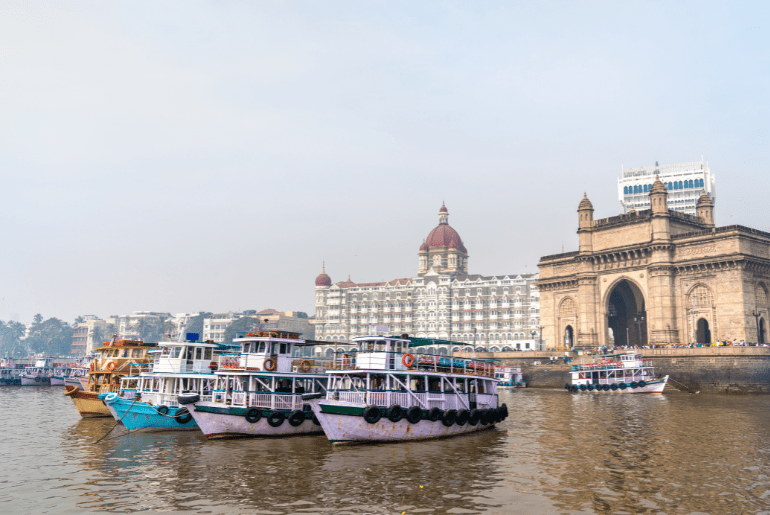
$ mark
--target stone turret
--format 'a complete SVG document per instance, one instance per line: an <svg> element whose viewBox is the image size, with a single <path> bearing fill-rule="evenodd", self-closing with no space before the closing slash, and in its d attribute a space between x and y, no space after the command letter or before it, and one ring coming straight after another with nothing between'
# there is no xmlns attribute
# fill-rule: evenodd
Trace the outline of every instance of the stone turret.
<svg viewBox="0 0 770 515"><path fill-rule="evenodd" d="M655 181L649 192L652 218L652 237L653 241L670 241L670 229L669 224L670 218L667 200L667 191L665 186L661 181L657 175Z"/></svg>
<svg viewBox="0 0 770 515"><path fill-rule="evenodd" d="M593 215L594 209L585 192L584 196L580 203L578 208L579 220L579 227L578 231L579 237L579 248L581 252L592 252L592 241Z"/></svg>
<svg viewBox="0 0 770 515"><path fill-rule="evenodd" d="M696 207L697 215L701 222L711 227L715 227L714 216L714 204L704 190L697 202Z"/></svg>

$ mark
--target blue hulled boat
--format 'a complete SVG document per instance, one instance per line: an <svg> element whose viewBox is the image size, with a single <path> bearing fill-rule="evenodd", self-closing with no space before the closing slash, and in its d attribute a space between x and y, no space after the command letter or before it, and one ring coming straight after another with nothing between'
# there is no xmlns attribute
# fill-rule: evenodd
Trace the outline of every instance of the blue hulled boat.
<svg viewBox="0 0 770 515"><path fill-rule="evenodd" d="M136 376L129 376L122 379L120 394L112 393L100 395L115 419L121 421L127 429L147 432L193 430L198 430L198 426L187 409L178 403L178 396L183 393L200 395L201 399L210 399L216 377L213 372L217 365L217 355L221 352L227 350L226 346L189 340L193 337L197 340L197 335L188 334L187 341L159 343L149 372L143 372Z"/></svg>

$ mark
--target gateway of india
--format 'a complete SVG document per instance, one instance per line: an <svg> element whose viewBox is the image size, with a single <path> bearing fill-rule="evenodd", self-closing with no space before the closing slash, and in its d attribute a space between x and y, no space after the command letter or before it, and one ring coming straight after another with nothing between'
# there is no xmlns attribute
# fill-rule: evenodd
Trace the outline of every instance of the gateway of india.
<svg viewBox="0 0 770 515"><path fill-rule="evenodd" d="M703 192L697 202L696 217L667 208L667 189L657 176L649 189L649 208L595 221L591 202L585 195L578 207L579 251L542 257L539 264L540 278L539 282L543 336L547 349L588 348L605 346L706 343L735 339L762 343L767 341L768 307L767 289L770 284L770 233L738 225L715 227L713 201Z"/></svg>

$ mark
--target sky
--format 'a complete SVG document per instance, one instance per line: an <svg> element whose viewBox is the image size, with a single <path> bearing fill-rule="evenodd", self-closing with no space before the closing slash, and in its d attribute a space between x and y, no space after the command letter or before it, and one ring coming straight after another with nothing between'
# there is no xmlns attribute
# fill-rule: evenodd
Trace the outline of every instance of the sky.
<svg viewBox="0 0 770 515"><path fill-rule="evenodd" d="M419 244L438 223L437 212L444 201L470 255L469 272L487 275L535 273L540 256L577 249L577 206L586 191L599 218L620 214L616 184L622 168L705 160L716 177L716 224L740 224L770 231L766 205L770 155L770 37L767 2L454 1L110 2L64 1L0 2L0 221L4 236L0 262L0 320L30 321L35 313L71 321L78 315L111 316L142 310L174 313L274 308L314 313L314 281L324 263L333 281L373 282L417 275Z"/></svg>

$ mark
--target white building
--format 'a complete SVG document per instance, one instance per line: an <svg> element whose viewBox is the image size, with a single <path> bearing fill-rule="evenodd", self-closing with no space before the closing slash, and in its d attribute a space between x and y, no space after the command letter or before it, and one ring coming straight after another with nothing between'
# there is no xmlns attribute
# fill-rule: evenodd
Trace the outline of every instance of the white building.
<svg viewBox="0 0 770 515"><path fill-rule="evenodd" d="M203 326L203 341L211 340L216 343L224 343L226 330L235 321L245 317L253 318L263 324L262 330L280 330L300 333L302 339L314 339L314 329L306 313L294 311L279 311L272 309L266 309L261 311L249 310L237 313L231 312L213 314L211 318L204 319Z"/></svg>
<svg viewBox="0 0 770 515"><path fill-rule="evenodd" d="M643 168L622 169L622 175L618 180L618 197L625 214L633 209L637 211L650 209L650 203L649 190L658 175L668 191L668 208L679 212L696 216L696 204L703 190L716 204L715 178L708 168L708 163L697 162L659 166L657 162L655 166Z"/></svg>
<svg viewBox="0 0 770 515"><path fill-rule="evenodd" d="M418 273L416 277L369 283L356 283L349 280L334 284L324 270L315 280L315 315L316 339L339 343L349 342L351 338L368 334L378 326L387 328L387 333L393 335L408 334L412 336L465 342L469 350L536 350L540 344L539 305L539 291L533 283L539 278L538 274L515 274L492 276L468 274L468 253L459 235L448 223L448 211L443 205L439 213L439 225L433 229L419 249Z"/></svg>

